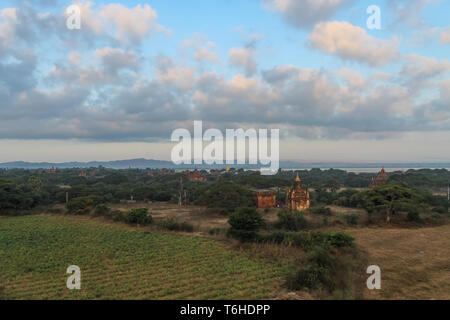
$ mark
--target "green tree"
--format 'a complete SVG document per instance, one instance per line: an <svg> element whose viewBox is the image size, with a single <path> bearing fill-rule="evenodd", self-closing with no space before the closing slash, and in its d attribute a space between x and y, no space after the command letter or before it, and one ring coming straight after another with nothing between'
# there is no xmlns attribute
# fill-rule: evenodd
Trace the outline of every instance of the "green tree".
<svg viewBox="0 0 450 320"><path fill-rule="evenodd" d="M255 239L260 228L264 225L264 221L260 213L256 209L243 207L244 208L237 208L234 212L230 214L228 221L231 227L229 231L230 235L238 239L243 242L248 241Z"/></svg>

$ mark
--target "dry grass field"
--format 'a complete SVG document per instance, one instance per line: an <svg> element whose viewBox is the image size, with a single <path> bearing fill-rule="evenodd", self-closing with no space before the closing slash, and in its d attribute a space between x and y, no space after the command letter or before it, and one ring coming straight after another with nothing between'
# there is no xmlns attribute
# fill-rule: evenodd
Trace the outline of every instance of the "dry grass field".
<svg viewBox="0 0 450 320"><path fill-rule="evenodd" d="M344 230L356 238L356 243L368 253L368 264L378 265L381 269L382 286L381 290L365 291L365 298L370 299L450 299L450 224L438 227L410 229L386 228L365 228Z"/></svg>

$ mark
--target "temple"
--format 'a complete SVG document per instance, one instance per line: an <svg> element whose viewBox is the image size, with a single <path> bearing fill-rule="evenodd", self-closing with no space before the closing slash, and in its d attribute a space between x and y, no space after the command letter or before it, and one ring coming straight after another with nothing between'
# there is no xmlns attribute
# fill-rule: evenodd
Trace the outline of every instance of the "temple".
<svg viewBox="0 0 450 320"><path fill-rule="evenodd" d="M295 210L302 211L307 209L310 207L310 203L309 192L303 189L299 175L298 176L298 172L296 178L292 187L288 188L286 195L286 205L288 209L292 211Z"/></svg>
<svg viewBox="0 0 450 320"><path fill-rule="evenodd" d="M196 169L192 172L191 172L188 170L187 169L186 173L190 182L206 182L207 180L207 178L200 173L201 172Z"/></svg>
<svg viewBox="0 0 450 320"><path fill-rule="evenodd" d="M275 207L276 205L276 193L272 191L268 190L255 190L253 193L254 199L256 204L258 208L266 208Z"/></svg>
<svg viewBox="0 0 450 320"><path fill-rule="evenodd" d="M369 186L369 188L374 188L378 186L386 184L388 179L388 176L384 168L383 167L376 177L372 177L371 182Z"/></svg>

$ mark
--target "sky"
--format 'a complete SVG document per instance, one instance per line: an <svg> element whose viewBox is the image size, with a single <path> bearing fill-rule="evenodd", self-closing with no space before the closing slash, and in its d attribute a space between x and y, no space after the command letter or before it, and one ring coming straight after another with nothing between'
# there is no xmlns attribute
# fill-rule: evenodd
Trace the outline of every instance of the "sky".
<svg viewBox="0 0 450 320"><path fill-rule="evenodd" d="M71 1L45 0L25 1L3 0L0 5L0 162L23 160L56 162L148 158L170 160L171 134L177 128L193 129L193 120L202 120L204 128L232 128L280 129L280 159L285 160L371 162L450 162L450 0L369 0L257 0ZM66 9L73 4L80 8L81 29L68 29ZM381 29L369 29L367 8L373 5L380 7Z"/></svg>

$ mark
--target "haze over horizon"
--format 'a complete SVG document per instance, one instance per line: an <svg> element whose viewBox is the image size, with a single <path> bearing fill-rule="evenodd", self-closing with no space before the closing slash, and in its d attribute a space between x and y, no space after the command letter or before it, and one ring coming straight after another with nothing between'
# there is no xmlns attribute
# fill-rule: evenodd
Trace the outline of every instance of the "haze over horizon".
<svg viewBox="0 0 450 320"><path fill-rule="evenodd" d="M0 162L19 161L39 162L102 161L139 158L169 160L173 144L169 141L172 130L180 128L192 129L193 120L202 120L206 128L280 128L280 159L331 162L450 162L450 52L449 1L423 0L382 1L324 0L198 1L194 2L153 0L143 3L134 0L94 1L47 0L29 1L5 0L0 5ZM81 8L81 30L69 30L66 25L65 9L73 3ZM375 3L381 10L381 30L368 30L366 9Z"/></svg>

